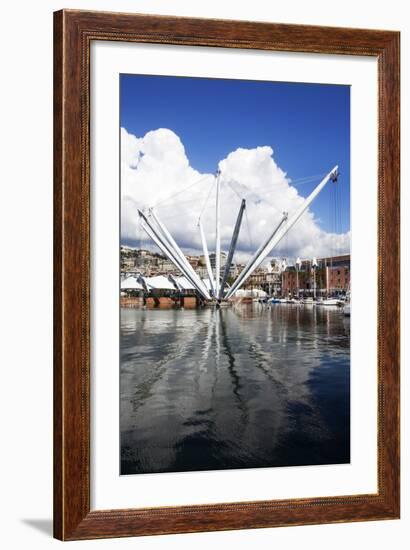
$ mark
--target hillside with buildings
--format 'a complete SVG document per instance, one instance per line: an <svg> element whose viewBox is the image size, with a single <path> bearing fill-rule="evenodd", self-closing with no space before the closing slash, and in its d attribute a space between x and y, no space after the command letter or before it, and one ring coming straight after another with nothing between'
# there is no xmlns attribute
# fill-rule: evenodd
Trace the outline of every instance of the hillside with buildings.
<svg viewBox="0 0 410 550"><path fill-rule="evenodd" d="M344 294L350 289L350 255L344 255L333 257L319 258L315 261L310 259L305 259L290 265L285 259L276 258L255 270L244 285L244 289L261 289L270 296L310 296L315 289L318 295ZM174 266L171 261L161 254L147 249L139 249L121 245L121 280L131 276L152 278L157 276L159 281L184 275ZM204 255L186 255L187 260L201 279L206 280L207 276L206 261ZM228 285L241 273L246 264L232 263L229 272ZM221 252L221 259L220 263L221 277L225 268L227 257L226 252ZM215 252L209 255L212 270L215 271Z"/></svg>

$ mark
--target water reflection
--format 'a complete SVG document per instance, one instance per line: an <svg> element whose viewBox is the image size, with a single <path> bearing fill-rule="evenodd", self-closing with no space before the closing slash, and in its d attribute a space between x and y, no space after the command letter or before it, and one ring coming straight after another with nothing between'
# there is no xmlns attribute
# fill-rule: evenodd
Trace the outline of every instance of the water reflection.
<svg viewBox="0 0 410 550"><path fill-rule="evenodd" d="M121 474L135 473L340 463L349 462L350 451L349 444L349 348L350 344L349 325L338 310L280 305L270 308L254 305L222 309L168 310L147 310L125 309L121 310L121 374L120 378L121 404Z"/></svg>

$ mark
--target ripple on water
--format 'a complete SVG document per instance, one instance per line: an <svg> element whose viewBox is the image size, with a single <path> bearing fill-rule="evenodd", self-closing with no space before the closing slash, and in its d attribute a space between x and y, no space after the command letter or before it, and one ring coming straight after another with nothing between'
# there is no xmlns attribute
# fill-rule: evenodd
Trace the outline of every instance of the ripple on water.
<svg viewBox="0 0 410 550"><path fill-rule="evenodd" d="M121 309L120 417L121 441L121 470L123 474L137 473L342 463L350 462L350 337L349 324L338 310L329 311L322 308L298 308L285 306L182 310L153 310Z"/></svg>

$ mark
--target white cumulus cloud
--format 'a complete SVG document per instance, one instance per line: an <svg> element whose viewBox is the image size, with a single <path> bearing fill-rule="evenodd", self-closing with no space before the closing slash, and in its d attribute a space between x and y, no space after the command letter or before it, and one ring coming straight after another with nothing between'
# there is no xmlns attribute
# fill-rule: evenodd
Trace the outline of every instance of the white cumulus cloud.
<svg viewBox="0 0 410 550"><path fill-rule="evenodd" d="M149 132L143 137L136 137L121 128L121 240L138 246L155 248L139 226L137 208L153 208L186 253L201 253L201 242L197 224L200 215L206 233L209 249L214 250L215 232L215 176L211 174L202 174L191 167L180 138L171 130L162 128ZM267 145L251 149L238 148L218 163L221 174L221 248L227 252L242 196L247 201L246 214L243 220L235 260L244 261L273 230L280 220L284 211L291 214L304 200L283 170L275 163L273 149ZM331 234L321 228L312 211L308 209L270 256L280 256L308 258L350 252L350 232L342 234Z"/></svg>

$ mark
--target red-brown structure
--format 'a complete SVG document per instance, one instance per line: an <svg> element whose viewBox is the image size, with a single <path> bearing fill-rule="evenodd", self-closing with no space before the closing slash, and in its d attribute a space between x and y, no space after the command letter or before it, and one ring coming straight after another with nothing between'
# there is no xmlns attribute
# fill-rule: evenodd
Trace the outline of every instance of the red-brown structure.
<svg viewBox="0 0 410 550"><path fill-rule="evenodd" d="M345 294L350 288L350 254L328 257L318 259L316 268L312 267L312 260L302 260L299 269L295 266L288 266L282 273L282 295L287 296L310 295L314 293L315 287L317 295L322 295Z"/></svg>

